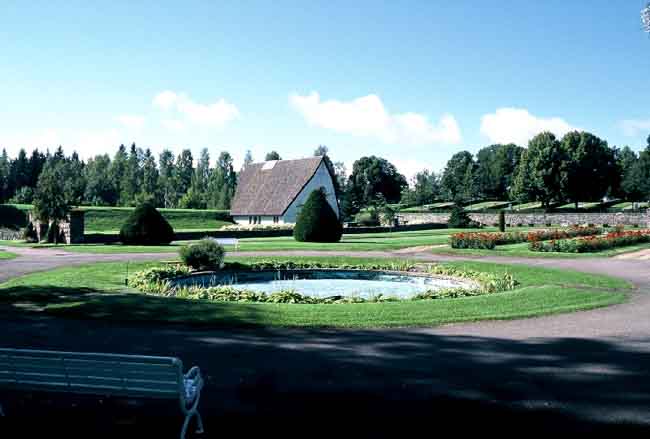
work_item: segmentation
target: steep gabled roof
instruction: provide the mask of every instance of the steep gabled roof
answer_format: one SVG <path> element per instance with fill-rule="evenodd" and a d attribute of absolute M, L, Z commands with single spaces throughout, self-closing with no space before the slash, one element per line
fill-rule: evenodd
<path fill-rule="evenodd" d="M 231 215 L 255 215 L 280 216 L 284 214 L 287 209 L 315 174 L 324 157 L 313 157 L 305 159 L 289 160 L 283 160 L 250 164 L 239 173 L 237 189 L 231 207 Z"/>

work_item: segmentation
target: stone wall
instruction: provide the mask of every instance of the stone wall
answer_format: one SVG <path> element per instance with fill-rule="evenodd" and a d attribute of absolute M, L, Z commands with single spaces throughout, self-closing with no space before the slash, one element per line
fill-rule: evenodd
<path fill-rule="evenodd" d="M 556 225 L 588 224 L 601 225 L 636 225 L 640 227 L 650 227 L 650 214 L 634 212 L 626 213 L 510 213 L 506 212 L 505 216 L 506 222 L 509 226 L 526 225 L 544 226 L 549 224 Z M 399 213 L 400 222 L 406 221 L 407 224 L 433 223 L 447 223 L 450 213 Z M 469 213 L 470 218 L 482 224 L 490 226 L 498 224 L 498 213 Z"/>
<path fill-rule="evenodd" d="M 66 220 L 59 223 L 59 228 L 62 238 L 61 243 L 70 244 L 84 243 L 84 229 L 85 225 L 84 212 L 75 210 L 76 211 L 71 211 Z M 39 242 L 47 239 L 47 232 L 51 222 L 48 224 L 43 224 L 30 213 L 29 216 L 29 221 L 33 224 Z"/>

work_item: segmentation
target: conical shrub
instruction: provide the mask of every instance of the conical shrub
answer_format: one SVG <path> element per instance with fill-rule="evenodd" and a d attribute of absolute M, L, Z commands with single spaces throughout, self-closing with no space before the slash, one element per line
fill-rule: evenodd
<path fill-rule="evenodd" d="M 335 212 L 328 202 L 324 189 L 321 188 L 312 192 L 309 196 L 299 212 L 293 234 L 296 241 L 305 242 L 336 242 L 340 241 L 342 234 L 342 226 Z"/>
<path fill-rule="evenodd" d="M 120 230 L 120 239 L 123 244 L 150 245 L 160 245 L 169 244 L 174 238 L 174 233 L 173 229 L 169 223 L 152 204 L 144 203 L 134 209 Z"/>

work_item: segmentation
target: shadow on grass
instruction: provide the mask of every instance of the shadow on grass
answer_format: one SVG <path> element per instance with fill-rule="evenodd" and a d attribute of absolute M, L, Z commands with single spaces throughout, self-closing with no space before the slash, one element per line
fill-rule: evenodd
<path fill-rule="evenodd" d="M 585 432 L 636 434 L 645 431 L 650 415 L 650 340 L 599 340 L 560 338 L 517 341 L 482 337 L 446 336 L 423 330 L 358 331 L 308 330 L 189 330 L 176 325 L 117 325 L 113 322 L 20 319 L 3 322 L 2 346 L 179 356 L 187 367 L 199 364 L 206 378 L 202 409 L 208 438 L 236 428 L 239 435 L 282 433 L 282 437 L 325 437 L 408 437 L 414 431 L 442 432 L 450 428 L 456 433 L 470 432 L 523 434 Z M 9 417 L 0 420 L 0 431 L 16 428 L 29 437 L 42 433 L 81 437 L 132 437 L 138 434 L 159 438 L 177 436 L 180 419 L 176 404 L 87 400 L 81 403 L 73 397 L 47 398 L 26 394 L 0 394 Z M 90 290 L 73 300 L 86 300 L 86 306 L 97 306 Z M 144 313 L 164 312 L 153 301 Z M 134 315 L 126 301 L 118 309 Z M 254 323 L 255 315 L 249 314 L 241 322 Z"/>
<path fill-rule="evenodd" d="M 182 323 L 187 326 L 196 325 L 209 325 L 213 327 L 250 327 L 259 325 L 255 307 L 249 304 L 197 302 L 188 300 L 152 296 L 136 293 L 118 293 L 112 294 L 90 288 L 69 288 L 57 286 L 17 286 L 0 289 L 0 313 L 8 315 L 20 314 L 24 318 L 43 318 L 43 315 L 85 319 L 100 319 L 110 316 L 110 321 L 123 322 L 150 322 Z"/>

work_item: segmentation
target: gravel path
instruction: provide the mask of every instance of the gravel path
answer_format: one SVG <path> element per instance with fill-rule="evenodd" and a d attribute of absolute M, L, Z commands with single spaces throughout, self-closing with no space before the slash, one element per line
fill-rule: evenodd
<path fill-rule="evenodd" d="M 288 435 L 287 426 L 298 418 L 317 422 L 324 433 L 338 424 L 323 423 L 323 413 L 364 426 L 359 435 L 364 437 L 389 435 L 391 420 L 406 416 L 413 427 L 425 420 L 462 431 L 478 426 L 485 431 L 514 431 L 520 428 L 555 431 L 628 431 L 650 427 L 650 260 L 605 259 L 538 259 L 482 257 L 470 259 L 576 270 L 617 276 L 635 283 L 636 289 L 628 303 L 597 310 L 529 319 L 456 324 L 436 328 L 372 330 L 201 330 L 176 326 L 155 326 L 52 319 L 47 317 L 3 322 L 0 345 L 180 356 L 188 364 L 200 364 L 208 378 L 204 407 L 205 427 L 214 433 L 234 423 L 244 433 L 262 429 L 261 424 L 240 421 L 262 416 L 269 421 L 262 430 L 272 432 L 275 426 Z M 29 272 L 100 261 L 169 259 L 174 254 L 139 254 L 117 255 L 75 254 L 49 249 L 10 248 L 19 258 L 0 262 L 0 281 Z M 416 250 L 412 252 L 258 252 L 241 255 L 401 257 L 427 261 L 462 260 L 458 257 L 437 255 Z M 110 424 L 119 430 L 125 426 L 121 421 Z M 142 423 L 136 422 L 126 430 L 132 432 Z"/>

